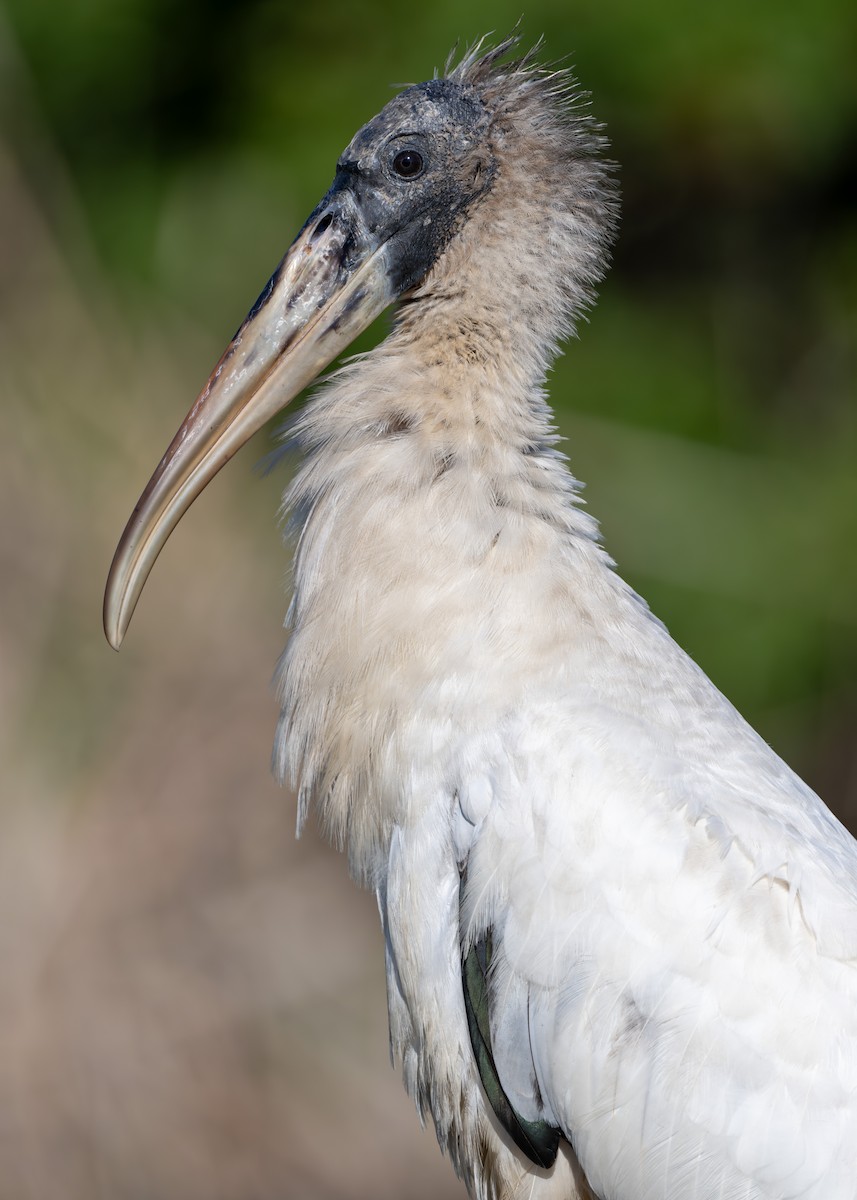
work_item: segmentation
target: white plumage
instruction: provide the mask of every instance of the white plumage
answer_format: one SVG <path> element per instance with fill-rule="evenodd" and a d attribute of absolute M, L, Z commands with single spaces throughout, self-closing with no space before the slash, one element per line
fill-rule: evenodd
<path fill-rule="evenodd" d="M 499 66 L 505 45 L 395 99 L 346 150 L 336 179 L 210 382 L 152 481 L 119 549 L 105 609 L 110 638 L 118 645 L 151 562 L 184 508 L 234 448 L 223 428 L 248 430 L 251 403 L 265 420 L 355 334 L 349 320 L 390 302 L 366 261 L 406 297 L 390 337 L 374 352 L 347 365 L 305 409 L 296 427 L 306 458 L 287 498 L 299 530 L 290 637 L 278 674 L 282 716 L 274 755 L 281 777 L 299 787 L 301 821 L 311 804 L 348 855 L 354 877 L 376 891 L 386 940 L 391 1042 L 409 1089 L 474 1196 L 623 1200 L 850 1200 L 857 1196 L 857 844 L 823 805 L 742 719 L 614 571 L 558 453 L 542 388 L 546 368 L 601 272 L 614 206 L 595 128 L 569 99 L 565 80 L 524 63 Z M 490 946 L 486 1001 L 494 1066 L 514 1115 L 554 1127 L 563 1135 L 555 1166 L 538 1168 L 504 1130 L 475 1054 L 462 980 L 463 962 Z M 445 228 L 415 267 L 408 255 L 434 219 Z M 420 160 L 419 184 L 400 172 L 402 149 Z M 225 394 L 229 420 L 201 418 Z M 370 247 L 354 268 L 348 235 Z"/>

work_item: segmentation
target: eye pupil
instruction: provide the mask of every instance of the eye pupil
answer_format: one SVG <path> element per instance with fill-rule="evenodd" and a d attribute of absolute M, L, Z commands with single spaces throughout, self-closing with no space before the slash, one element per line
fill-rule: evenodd
<path fill-rule="evenodd" d="M 420 174 L 423 168 L 423 160 L 421 155 L 413 150 L 401 150 L 395 156 L 392 163 L 393 169 L 400 177 L 408 179 L 413 178 Z"/>

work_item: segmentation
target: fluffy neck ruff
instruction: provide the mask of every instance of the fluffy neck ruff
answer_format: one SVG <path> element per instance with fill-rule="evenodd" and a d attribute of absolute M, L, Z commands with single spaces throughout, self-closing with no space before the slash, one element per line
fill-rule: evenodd
<path fill-rule="evenodd" d="M 527 390 L 540 387 L 561 341 L 573 333 L 576 317 L 594 301 L 594 288 L 604 275 L 617 221 L 618 205 L 612 165 L 601 157 L 606 144 L 569 72 L 540 69 L 532 63 L 532 53 L 510 66 L 497 65 L 513 43 L 511 39 L 480 57 L 476 47 L 448 76 L 475 97 L 486 111 L 486 127 L 475 154 L 493 174 L 491 186 L 425 280 L 400 309 L 396 335 L 419 343 L 429 325 L 440 327 L 460 356 L 481 352 L 479 365 L 507 388 L 519 381 Z"/>

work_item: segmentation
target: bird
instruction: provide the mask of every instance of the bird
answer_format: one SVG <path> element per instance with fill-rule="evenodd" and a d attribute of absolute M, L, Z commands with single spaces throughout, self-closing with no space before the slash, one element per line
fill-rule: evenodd
<path fill-rule="evenodd" d="M 618 218 L 616 175 L 587 98 L 565 67 L 541 63 L 541 45 L 522 52 L 519 34 L 477 43 L 428 81 L 404 89 L 356 134 L 338 160 L 332 186 L 311 214 L 222 357 L 146 487 L 118 545 L 105 592 L 105 634 L 118 650 L 150 568 L 184 511 L 238 447 L 309 384 L 388 306 L 396 304 L 391 331 L 374 350 L 343 362 L 301 409 L 290 430 L 303 458 L 285 496 L 296 546 L 287 644 L 277 670 L 276 774 L 296 791 L 299 829 L 312 811 L 359 883 L 375 892 L 383 928 L 391 1050 L 418 1109 L 476 1200 L 853 1200 L 857 1195 L 857 842 L 740 715 L 617 572 L 558 444 L 544 383 L 551 363 L 590 305 L 607 266 Z"/>

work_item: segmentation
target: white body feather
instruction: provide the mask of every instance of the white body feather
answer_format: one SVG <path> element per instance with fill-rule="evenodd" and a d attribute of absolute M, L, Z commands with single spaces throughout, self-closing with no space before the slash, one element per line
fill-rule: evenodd
<path fill-rule="evenodd" d="M 347 846 L 354 876 L 376 890 L 386 937 L 391 1039 L 411 1092 L 477 1197 L 596 1197 L 606 1200 L 849 1200 L 857 1196 L 857 845 L 819 800 L 757 736 L 614 572 L 576 498 L 573 480 L 556 454 L 540 385 L 556 340 L 567 328 L 570 274 L 587 281 L 588 232 L 572 211 L 541 202 L 531 169 L 508 158 L 489 200 L 470 219 L 378 352 L 347 367 L 306 410 L 299 430 L 309 455 L 290 497 L 301 527 L 289 644 L 279 673 L 283 715 L 276 753 L 281 773 L 300 786 L 302 812 L 312 800 L 331 835 Z M 568 1140 L 553 1171 L 538 1171 L 510 1144 L 484 1098 L 471 1051 L 461 985 L 461 954 L 490 926 L 494 932 L 492 1034 L 500 1080 L 519 1113 L 558 1124 Z"/>

